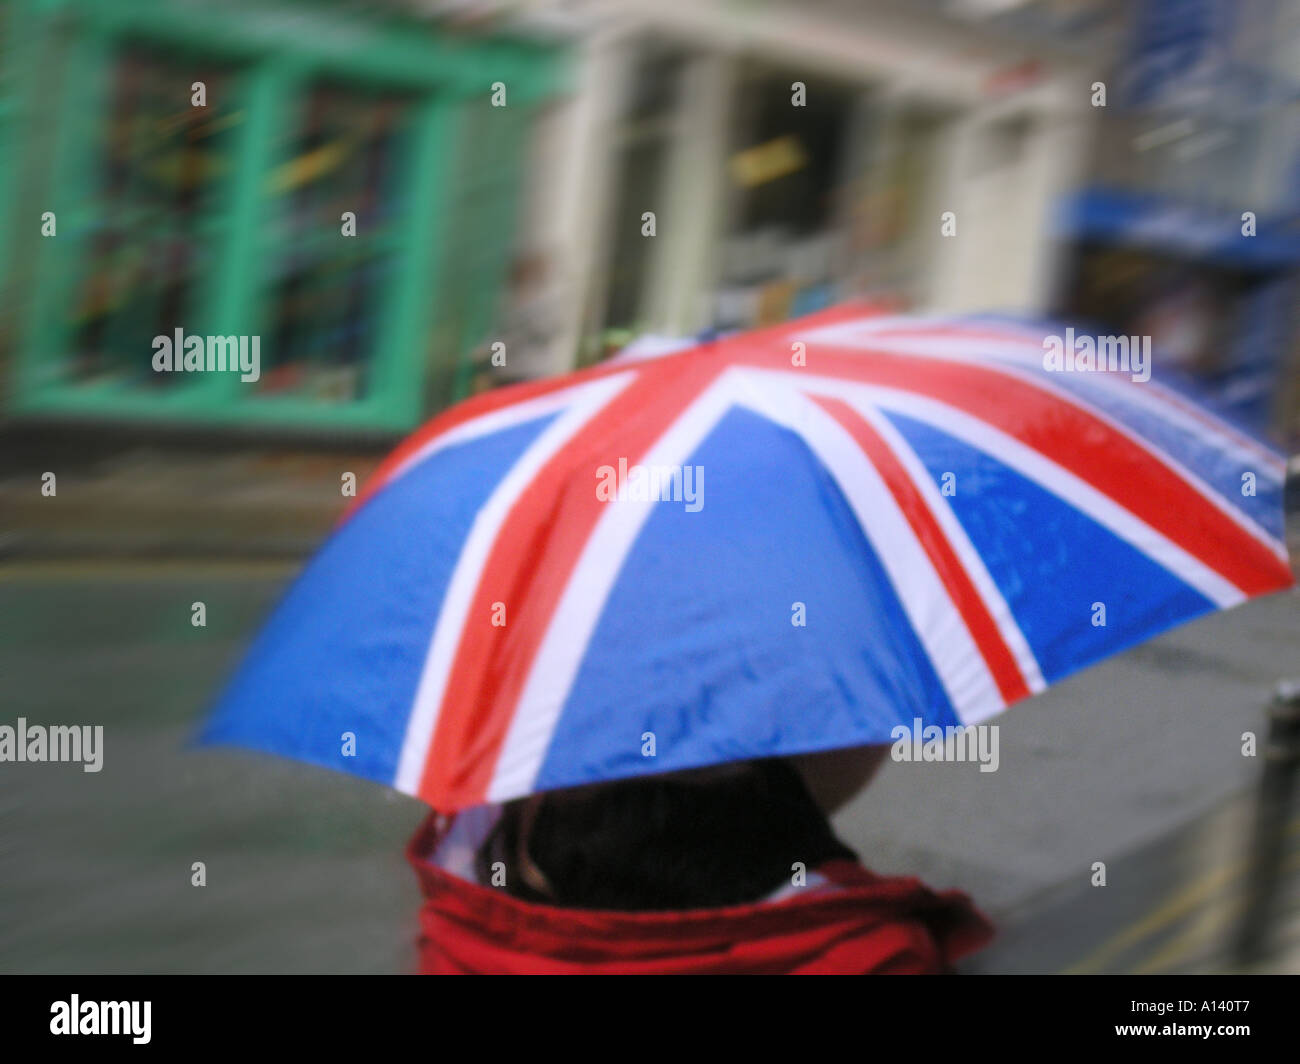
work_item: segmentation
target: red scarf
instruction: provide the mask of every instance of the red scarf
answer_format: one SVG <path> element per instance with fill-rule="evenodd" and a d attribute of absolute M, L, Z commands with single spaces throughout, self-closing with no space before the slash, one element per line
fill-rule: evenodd
<path fill-rule="evenodd" d="M 830 861 L 817 870 L 832 884 L 778 900 L 691 911 L 625 913 L 561 908 L 527 902 L 450 874 L 428 860 L 440 840 L 436 817 L 430 817 L 412 840 L 406 855 L 418 874 L 425 899 L 421 912 L 421 971 L 426 974 L 924 974 L 947 972 L 956 959 L 984 945 L 992 936 L 992 927 L 961 891 L 934 892 L 912 877 L 880 877 L 849 861 Z"/>

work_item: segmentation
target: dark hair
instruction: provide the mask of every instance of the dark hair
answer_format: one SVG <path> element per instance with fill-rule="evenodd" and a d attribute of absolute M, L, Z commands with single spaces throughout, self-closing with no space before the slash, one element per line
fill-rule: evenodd
<path fill-rule="evenodd" d="M 505 890 L 513 896 L 560 906 L 625 911 L 703 908 L 757 901 L 789 881 L 796 861 L 810 870 L 829 858 L 856 858 L 834 835 L 827 819 L 813 800 L 797 771 L 785 761 L 771 758 L 700 771 L 661 775 L 555 792 L 506 804 L 496 827 L 477 852 L 480 881 L 490 882 L 492 863 L 503 861 L 507 870 Z M 544 876 L 550 891 L 530 886 L 518 859 L 523 852 Z"/>

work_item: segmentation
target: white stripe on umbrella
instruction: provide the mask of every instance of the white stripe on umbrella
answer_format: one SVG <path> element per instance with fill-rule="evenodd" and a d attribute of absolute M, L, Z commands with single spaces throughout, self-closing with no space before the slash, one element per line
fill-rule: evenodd
<path fill-rule="evenodd" d="M 801 393 L 767 375 L 751 374 L 745 380 L 744 404 L 798 434 L 837 483 L 875 555 L 886 572 L 901 605 L 957 715 L 963 723 L 976 723 L 1000 711 L 1006 706 L 990 670 L 948 590 L 883 479 L 846 429 L 821 407 Z"/>
<path fill-rule="evenodd" d="M 1038 661 L 1011 610 L 961 523 L 941 494 L 932 477 L 912 448 L 889 420 L 881 415 L 874 406 L 858 396 L 850 399 L 849 404 L 882 437 L 903 466 L 971 580 L 985 607 L 1010 651 L 1030 692 L 1038 693 L 1047 686 Z M 803 388 L 814 394 L 832 394 L 832 388 L 841 383 L 790 371 L 752 370 L 751 372 L 780 381 L 783 386 L 793 389 Z"/>
<path fill-rule="evenodd" d="M 935 358 L 945 361 L 973 364 L 1002 373 L 1089 414 L 1134 443 L 1184 479 L 1233 522 L 1285 562 L 1288 556 L 1285 545 L 1166 451 L 1155 446 L 1136 431 L 1077 394 L 1046 379 L 1039 357 L 1032 359 L 1018 355 L 998 361 L 1006 352 L 991 351 L 987 341 L 946 338 L 902 340 L 887 339 L 862 345 L 862 349 Z M 1090 375 L 1089 381 L 1117 391 L 1125 389 L 1123 397 L 1140 405 L 1146 413 L 1167 423 L 1176 422 L 1181 430 L 1203 435 L 1214 428 L 1213 422 L 1191 424 L 1186 415 L 1169 401 L 1169 396 L 1148 381 L 1141 385 L 1107 372 Z M 1285 470 L 1275 457 L 1241 439 L 1218 432 L 1218 446 L 1240 458 L 1263 466 L 1259 473 L 1280 485 Z"/>
<path fill-rule="evenodd" d="M 487 801 L 503 801 L 530 791 L 549 748 L 557 724 L 604 606 L 630 551 L 656 502 L 625 500 L 604 508 L 569 578 L 535 656 L 500 753 L 486 797 Z M 726 371 L 687 407 L 643 457 L 626 456 L 631 461 L 647 466 L 683 466 L 732 405 L 734 371 Z"/>
<path fill-rule="evenodd" d="M 497 486 L 475 518 L 455 566 L 439 612 L 402 745 L 394 786 L 403 793 L 418 793 L 454 659 L 464 629 L 470 604 L 502 525 L 520 495 L 528 489 L 538 470 L 604 406 L 634 379 L 635 373 L 626 373 L 598 379 L 559 393 L 566 409 L 528 447 Z M 525 421 L 540 416 L 537 406 Z M 486 421 L 491 414 L 470 424 Z"/>
<path fill-rule="evenodd" d="M 890 388 L 819 378 L 806 384 L 809 389 L 898 412 L 925 423 L 985 453 L 1058 497 L 1147 556 L 1224 609 L 1245 600 L 1242 590 L 1127 509 L 1081 479 L 994 426 L 959 409 L 939 401 Z"/>
<path fill-rule="evenodd" d="M 589 384 L 582 384 L 571 388 L 567 388 L 485 413 L 453 427 L 427 441 L 393 470 L 383 485 L 385 489 L 395 480 L 442 450 L 553 414 L 570 406 Z"/>
<path fill-rule="evenodd" d="M 865 402 L 859 401 L 848 404 L 877 431 L 903 466 L 976 589 L 987 611 L 1016 662 L 1022 678 L 1031 693 L 1038 693 L 1047 687 L 1039 664 L 1011 609 L 950 505 L 943 497 L 929 472 L 902 435 L 889 420 Z"/>
<path fill-rule="evenodd" d="M 992 340 L 982 335 L 927 334 L 923 329 L 881 331 L 879 326 L 850 322 L 820 328 L 800 337 L 805 343 L 819 343 L 857 350 L 868 350 L 938 358 L 999 369 L 998 360 L 1020 367 L 1042 369 L 1042 334 L 1036 340 L 1008 335 L 1005 340 Z M 1146 412 L 1191 434 L 1213 438 L 1216 447 L 1240 460 L 1264 467 L 1261 471 L 1279 482 L 1285 478 L 1285 464 L 1265 447 L 1244 434 L 1232 432 L 1229 425 L 1207 417 L 1178 393 L 1154 378 L 1139 384 L 1117 373 L 1096 373 L 1089 376 L 1089 382 L 1108 388 L 1141 405 Z M 1073 394 L 1060 389 L 1053 392 L 1099 416 L 1105 416 Z M 971 322 L 954 321 L 935 325 L 974 330 Z M 1043 388 L 1046 384 L 1041 373 L 1032 377 L 1019 377 Z M 1146 445 L 1168 463 L 1173 459 L 1163 451 Z"/>

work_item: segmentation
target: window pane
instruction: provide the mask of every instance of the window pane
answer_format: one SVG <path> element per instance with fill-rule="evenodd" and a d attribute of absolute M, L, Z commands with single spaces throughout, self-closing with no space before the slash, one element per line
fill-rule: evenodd
<path fill-rule="evenodd" d="M 269 274 L 271 306 L 261 344 L 262 372 L 258 394 L 292 394 L 324 400 L 349 401 L 366 397 L 381 322 L 382 298 L 389 285 L 402 235 L 401 226 L 406 209 L 400 177 L 411 112 L 409 100 L 322 82 L 308 90 L 283 163 L 267 178 L 273 199 L 271 245 L 275 250 Z M 355 235 L 344 235 L 344 213 L 355 215 Z"/>
<path fill-rule="evenodd" d="M 174 387 L 179 375 L 152 373 L 152 337 L 199 328 L 197 302 L 212 262 L 220 221 L 215 212 L 217 188 L 229 173 L 234 129 L 244 118 L 228 100 L 232 74 L 198 60 L 168 60 L 128 48 L 119 54 L 112 71 L 108 120 L 100 126 L 89 250 L 73 310 L 73 350 L 67 374 L 75 381 L 115 379 L 154 388 Z M 208 107 L 191 106 L 191 85 L 197 81 L 205 82 Z"/>

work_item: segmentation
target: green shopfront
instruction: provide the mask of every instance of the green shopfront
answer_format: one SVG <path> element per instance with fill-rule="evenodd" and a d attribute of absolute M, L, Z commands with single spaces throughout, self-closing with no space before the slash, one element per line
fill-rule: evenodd
<path fill-rule="evenodd" d="M 7 72 L 0 86 L 0 266 L 12 311 L 4 327 L 8 411 L 21 416 L 388 433 L 401 432 L 468 390 L 472 355 L 490 332 L 508 274 L 519 194 L 535 112 L 557 89 L 562 60 L 554 47 L 532 40 L 442 31 L 436 23 L 376 14 L 376 5 L 142 0 L 13 0 L 4 30 Z M 260 338 L 260 374 L 250 383 L 235 373 L 159 373 L 153 368 L 154 339 L 181 330 L 193 336 Z"/>

